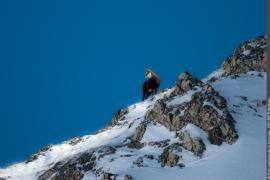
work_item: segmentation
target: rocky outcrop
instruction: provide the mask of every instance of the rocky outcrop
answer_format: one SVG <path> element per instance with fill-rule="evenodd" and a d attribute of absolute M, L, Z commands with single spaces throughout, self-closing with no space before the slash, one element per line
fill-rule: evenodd
<path fill-rule="evenodd" d="M 112 127 L 116 125 L 119 125 L 119 122 L 124 120 L 125 118 L 125 116 L 128 112 L 128 108 L 121 108 L 123 109 L 119 109 L 112 119 L 110 123 L 109 122 L 109 126 L 113 126 Z"/>
<path fill-rule="evenodd" d="M 96 150 L 98 155 L 98 160 L 108 155 L 113 154 L 115 153 L 117 149 L 111 146 L 104 146 L 101 148 L 99 148 Z"/>
<path fill-rule="evenodd" d="M 203 143 L 202 139 L 195 137 L 193 139 L 187 131 L 181 131 L 177 133 L 177 135 L 179 138 L 183 143 L 182 147 L 183 146 L 186 150 L 193 152 L 196 156 L 202 156 L 204 151 L 205 151 L 206 148 L 204 143 Z"/>
<path fill-rule="evenodd" d="M 267 37 L 265 36 L 261 36 L 253 40 L 247 41 L 242 44 L 236 49 L 232 55 L 225 60 L 222 66 L 223 71 L 224 69 L 225 75 L 234 75 L 242 73 L 246 73 L 249 71 L 266 71 L 267 65 L 267 60 L 266 56 L 267 52 Z"/>
<path fill-rule="evenodd" d="M 199 80 L 191 75 L 188 71 L 184 71 L 178 78 L 176 82 L 176 86 L 174 90 L 171 94 L 173 96 L 177 95 L 181 95 L 188 91 L 193 89 L 197 86 L 201 86 L 203 84 L 202 81 Z"/>
<path fill-rule="evenodd" d="M 226 101 L 217 91 L 215 91 L 213 87 L 208 84 L 204 84 L 200 81 L 195 78 L 188 73 L 184 72 L 180 77 L 186 77 L 188 74 L 190 78 L 179 78 L 178 84 L 190 84 L 185 92 L 182 87 L 181 91 L 175 90 L 169 98 L 164 98 L 158 101 L 154 106 L 146 115 L 145 120 L 157 122 L 163 125 L 172 131 L 178 131 L 189 123 L 191 123 L 199 127 L 207 132 L 216 127 L 220 128 L 221 132 L 218 137 L 224 142 L 231 144 L 237 140 L 238 136 L 234 126 L 234 121 L 230 113 L 227 108 Z M 179 101 L 174 102 L 176 97 Z M 182 96 L 183 100 L 180 99 Z M 178 92 L 181 94 L 176 94 Z"/>
<path fill-rule="evenodd" d="M 180 143 L 177 143 L 173 144 L 169 146 L 164 149 L 162 154 L 160 155 L 159 160 L 161 164 L 161 167 L 167 166 L 171 167 L 178 166 L 180 166 L 181 168 L 182 164 L 178 162 L 181 158 L 182 157 L 177 154 L 178 153 L 182 151 L 181 146 L 181 144 Z"/>
<path fill-rule="evenodd" d="M 132 136 L 130 137 L 131 141 L 140 141 L 143 137 L 144 134 L 146 130 L 147 124 L 146 126 L 146 122 L 142 122 L 136 129 Z"/>
<path fill-rule="evenodd" d="M 83 141 L 83 136 L 77 136 L 79 137 L 74 137 L 64 142 L 65 143 L 69 144 L 74 146 L 74 145 L 78 144 L 78 143 Z"/>
<path fill-rule="evenodd" d="M 101 147 L 89 150 L 83 153 L 71 158 L 70 160 L 56 163 L 53 167 L 44 172 L 40 172 L 41 175 L 39 175 L 38 180 L 45 180 L 49 179 L 54 180 L 60 180 L 64 179 L 71 180 L 78 180 L 83 178 L 84 174 L 83 172 L 92 171 L 93 173 L 98 175 L 102 173 L 102 169 L 96 169 L 96 165 L 97 161 L 104 157 L 112 154 L 116 152 L 115 148 L 111 146 L 101 146 Z"/>
<path fill-rule="evenodd" d="M 137 158 L 137 159 L 133 161 L 133 165 L 137 166 L 138 167 L 143 167 L 144 165 L 143 157 L 141 157 Z"/>
<path fill-rule="evenodd" d="M 116 180 L 117 174 L 109 173 L 104 173 L 102 179 L 103 180 Z"/>
<path fill-rule="evenodd" d="M 220 145 L 222 144 L 223 140 L 221 137 L 222 137 L 222 132 L 220 128 L 218 127 L 214 127 L 210 129 L 209 128 L 208 135 L 208 140 L 209 140 L 211 144 Z"/>
<path fill-rule="evenodd" d="M 44 156 L 46 152 L 47 151 L 54 145 L 51 144 L 47 146 L 45 147 L 44 147 L 35 153 L 30 156 L 26 161 L 26 163 L 32 162 L 33 161 L 37 159 L 38 159 L 39 156 Z"/>
<path fill-rule="evenodd" d="M 130 148 L 132 148 L 141 149 L 144 145 L 144 144 L 140 142 L 143 137 L 144 134 L 146 130 L 147 124 L 146 120 L 145 122 L 144 120 L 135 130 L 135 132 L 130 136 L 132 137 L 129 137 L 130 142 L 126 145 Z"/>
<path fill-rule="evenodd" d="M 134 178 L 130 175 L 125 175 L 124 178 L 124 180 L 134 180 Z"/>
<path fill-rule="evenodd" d="M 49 179 L 54 180 L 63 180 L 61 179 L 70 180 L 78 180 L 82 179 L 84 175 L 83 172 L 92 171 L 94 168 L 96 164 L 96 157 L 94 153 L 96 151 L 92 150 L 90 150 L 69 160 L 65 162 L 60 162 L 56 163 L 53 167 L 42 173 L 42 174 L 38 176 L 38 180 L 45 180 Z"/>
<path fill-rule="evenodd" d="M 149 146 L 153 146 L 157 148 L 162 148 L 168 146 L 170 141 L 169 139 L 165 140 L 164 140 L 156 142 L 151 142 L 153 141 L 149 142 L 148 143 Z"/>

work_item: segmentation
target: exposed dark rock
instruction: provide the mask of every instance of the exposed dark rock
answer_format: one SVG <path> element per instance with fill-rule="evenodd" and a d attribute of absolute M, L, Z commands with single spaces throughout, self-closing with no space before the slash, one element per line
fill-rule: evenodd
<path fill-rule="evenodd" d="M 141 157 L 137 158 L 137 159 L 133 161 L 133 165 L 135 165 L 139 167 L 141 167 L 146 166 L 144 164 L 143 157 Z"/>
<path fill-rule="evenodd" d="M 144 147 L 144 143 L 142 143 L 139 141 L 132 141 L 128 143 L 127 144 L 128 149 L 129 148 L 140 149 Z"/>
<path fill-rule="evenodd" d="M 239 96 L 242 100 L 247 101 L 249 99 L 245 96 Z"/>
<path fill-rule="evenodd" d="M 158 148 L 165 147 L 169 145 L 170 140 L 169 139 L 165 140 L 156 142 L 149 142 L 148 145 L 150 146 L 154 146 Z"/>
<path fill-rule="evenodd" d="M 97 152 L 99 156 L 98 155 L 98 160 L 104 157 L 105 156 L 112 154 L 114 154 L 116 152 L 116 148 L 115 148 L 111 146 L 103 146 L 103 147 L 98 149 Z"/>
<path fill-rule="evenodd" d="M 209 128 L 208 134 L 208 138 L 211 144 L 220 145 L 221 145 L 223 141 L 221 137 L 222 137 L 222 132 L 220 128 L 218 127 L 214 127 L 210 129 Z"/>
<path fill-rule="evenodd" d="M 176 86 L 174 91 L 172 93 L 173 96 L 177 95 L 181 95 L 197 86 L 201 86 L 203 83 L 199 80 L 191 75 L 189 72 L 186 71 L 182 73 L 178 78 L 176 82 Z"/>
<path fill-rule="evenodd" d="M 200 138 L 192 138 L 188 132 L 184 131 L 185 132 L 181 131 L 177 133 L 177 135 L 179 138 L 183 143 L 183 147 L 187 150 L 192 152 L 196 155 L 198 156 L 202 156 L 204 151 L 205 151 L 206 148 L 204 143 L 203 142 Z"/>
<path fill-rule="evenodd" d="M 76 164 L 74 163 L 71 164 L 69 163 L 64 164 L 64 165 L 60 163 L 57 163 L 54 167 L 48 170 L 40 176 L 39 175 L 38 180 L 48 180 L 46 179 L 55 180 L 60 180 L 64 179 L 71 180 L 79 180 L 83 178 L 83 174 L 77 167 L 76 169 Z"/>
<path fill-rule="evenodd" d="M 136 129 L 135 131 L 130 138 L 132 142 L 133 141 L 140 141 L 142 139 L 145 132 L 146 128 L 147 127 L 146 122 L 142 122 Z"/>
<path fill-rule="evenodd" d="M 182 145 L 178 144 L 176 145 L 177 144 L 169 146 L 168 147 L 164 149 L 163 153 L 159 156 L 159 162 L 161 163 L 161 167 L 167 166 L 171 167 L 178 166 L 179 159 L 181 158 L 180 156 L 175 153 L 175 151 L 177 152 L 179 151 L 178 147 Z"/>
<path fill-rule="evenodd" d="M 119 175 L 115 174 L 109 173 L 104 173 L 102 179 L 103 180 L 116 180 L 116 177 Z"/>
<path fill-rule="evenodd" d="M 158 101 L 151 110 L 147 112 L 145 119 L 148 121 L 152 121 L 157 122 L 165 126 L 170 130 L 174 131 L 178 131 L 189 123 L 191 123 L 201 128 L 206 132 L 211 128 L 216 126 L 220 128 L 222 133 L 219 138 L 228 143 L 231 144 L 237 140 L 238 136 L 234 126 L 234 121 L 229 111 L 228 110 L 226 100 L 215 91 L 213 87 L 208 84 L 201 84 L 201 90 L 196 91 L 191 97 L 190 101 L 184 102 L 180 104 L 166 105 L 175 97 L 179 98 L 181 96 L 172 97 L 168 99 L 165 98 Z"/>
<path fill-rule="evenodd" d="M 257 107 L 262 107 L 266 105 L 266 100 L 256 100 L 255 102 Z"/>
<path fill-rule="evenodd" d="M 66 141 L 66 143 L 71 144 L 69 145 L 74 145 L 78 144 L 78 143 L 83 141 L 83 136 L 78 136 L 80 137 L 74 137 Z"/>
<path fill-rule="evenodd" d="M 140 149 L 145 145 L 139 141 L 142 139 L 145 132 L 146 131 L 147 123 L 148 122 L 144 121 L 142 122 L 141 122 L 139 126 L 135 129 L 134 133 L 129 137 L 130 141 L 127 145 L 128 147 L 129 148 L 133 148 Z"/>
<path fill-rule="evenodd" d="M 124 180 L 134 180 L 134 178 L 130 175 L 125 175 L 124 178 Z"/>
<path fill-rule="evenodd" d="M 144 157 L 149 159 L 152 160 L 155 158 L 153 157 L 155 156 L 146 154 L 145 156 L 144 154 Z"/>
<path fill-rule="evenodd" d="M 109 126 L 113 126 L 112 127 L 116 125 L 119 125 L 119 121 L 123 121 L 125 118 L 125 116 L 128 112 L 128 108 L 125 108 L 118 110 L 116 114 L 114 116 L 109 124 Z"/>
<path fill-rule="evenodd" d="M 56 163 L 53 167 L 42 173 L 38 178 L 38 180 L 48 180 L 46 179 L 55 180 L 64 180 L 62 179 L 69 180 L 78 180 L 82 179 L 84 175 L 83 172 L 94 170 L 94 168 L 96 165 L 96 157 L 94 153 L 96 151 L 92 150 L 88 150 L 88 151 L 82 154 L 76 156 L 69 160 L 65 162 L 66 161 Z"/>
<path fill-rule="evenodd" d="M 38 159 L 39 156 L 43 155 L 44 156 L 46 151 L 47 151 L 54 145 L 50 144 L 48 145 L 45 147 L 44 147 L 35 153 L 30 156 L 26 161 L 26 163 L 32 162 L 33 161 L 37 159 Z"/>
<path fill-rule="evenodd" d="M 120 155 L 120 157 L 130 157 L 134 155 L 131 154 L 122 154 L 124 155 Z"/>
<path fill-rule="evenodd" d="M 236 49 L 232 55 L 225 60 L 222 66 L 223 70 L 225 71 L 225 75 L 233 75 L 242 73 L 246 73 L 249 71 L 266 71 L 267 65 L 267 60 L 266 56 L 267 52 L 267 37 L 265 36 L 261 36 L 253 40 L 247 41 L 242 44 Z"/>

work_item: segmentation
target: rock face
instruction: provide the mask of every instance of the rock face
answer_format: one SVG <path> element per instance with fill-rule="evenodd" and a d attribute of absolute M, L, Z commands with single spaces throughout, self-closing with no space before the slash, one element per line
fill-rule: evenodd
<path fill-rule="evenodd" d="M 176 153 L 178 153 L 182 151 L 181 146 L 181 144 L 180 143 L 176 143 L 174 144 L 173 144 L 165 148 L 162 154 L 160 155 L 159 160 L 161 164 L 161 167 L 168 166 L 170 167 L 179 166 L 181 167 L 183 165 L 178 161 L 182 158 Z"/>
<path fill-rule="evenodd" d="M 203 83 L 199 80 L 191 75 L 188 71 L 184 71 L 178 78 L 176 82 L 176 87 L 174 91 L 172 92 L 172 96 L 179 95 L 181 95 L 190 90 L 194 89 L 194 87 L 199 86 L 201 86 Z"/>
<path fill-rule="evenodd" d="M 267 52 L 267 37 L 265 36 L 261 36 L 253 40 L 247 41 L 242 44 L 236 49 L 232 55 L 225 60 L 222 66 L 223 70 L 224 70 L 226 75 L 234 75 L 242 73 L 245 73 L 249 71 L 266 71 L 267 65 L 267 60 L 266 56 Z"/>
<path fill-rule="evenodd" d="M 53 145 L 49 145 L 41 149 L 37 152 L 36 153 L 31 155 L 27 160 L 26 163 L 32 162 L 33 161 L 37 159 L 38 159 L 39 156 L 44 156 L 46 151 L 48 151 L 52 146 Z"/>
<path fill-rule="evenodd" d="M 144 145 L 144 144 L 140 142 L 143 137 L 144 134 L 146 130 L 147 124 L 147 122 L 143 121 L 145 122 L 140 123 L 140 125 L 136 128 L 134 133 L 133 133 L 129 139 L 130 139 L 130 142 L 126 145 L 130 148 L 132 148 L 141 149 Z"/>
<path fill-rule="evenodd" d="M 185 92 L 181 87 L 181 91 L 176 89 L 169 98 L 162 99 L 155 104 L 154 108 L 147 113 L 145 118 L 149 121 L 154 121 L 159 123 L 170 129 L 172 131 L 177 131 L 181 129 L 189 123 L 191 123 L 201 128 L 206 132 L 213 132 L 210 130 L 214 128 L 218 128 L 221 130 L 221 134 L 216 134 L 218 138 L 224 142 L 231 144 L 237 140 L 238 136 L 234 126 L 234 121 L 230 113 L 227 108 L 226 101 L 223 97 L 208 84 L 204 84 L 200 81 L 195 78 L 188 73 L 184 72 L 180 77 L 187 77 L 185 78 L 179 78 L 177 84 L 190 84 Z M 173 100 L 180 96 L 184 96 L 182 101 L 178 99 L 178 102 Z M 212 143 L 216 144 L 216 141 L 212 141 Z M 190 94 L 185 95 L 188 91 Z M 175 93 L 179 92 L 180 94 Z"/>
<path fill-rule="evenodd" d="M 110 123 L 109 122 L 109 126 L 113 126 L 112 127 L 116 125 L 119 125 L 119 121 L 123 121 L 125 118 L 124 114 L 125 116 L 128 112 L 128 109 L 126 108 L 122 108 L 124 109 L 119 109 L 112 119 Z"/>
<path fill-rule="evenodd" d="M 38 176 L 38 180 L 45 180 L 49 179 L 54 180 L 60 180 L 64 179 L 69 180 L 78 180 L 82 179 L 84 175 L 81 171 L 88 171 L 93 170 L 96 164 L 96 157 L 94 153 L 96 151 L 92 150 L 90 150 L 86 152 L 69 160 L 66 162 L 60 162 L 56 163 L 53 167 L 44 172 L 40 175 Z M 80 166 L 77 165 L 80 164 Z"/>
<path fill-rule="evenodd" d="M 96 165 L 97 161 L 104 157 L 115 153 L 116 149 L 114 147 L 110 146 L 102 146 L 102 147 L 91 149 L 82 154 L 80 154 L 70 159 L 71 160 L 56 163 L 53 167 L 44 172 L 43 172 L 38 176 L 38 180 L 45 180 L 49 179 L 54 180 L 61 180 L 65 179 L 70 180 L 79 180 L 83 178 L 84 174 L 83 172 L 91 171 L 96 174 L 104 174 L 101 169 L 96 169 Z"/>
<path fill-rule="evenodd" d="M 142 139 L 144 134 L 146 130 L 146 124 L 147 124 L 146 122 L 142 122 L 136 129 L 134 133 L 133 134 L 130 139 L 132 140 L 130 141 L 136 141 L 134 142 L 138 141 L 137 142 L 141 140 Z"/>
<path fill-rule="evenodd" d="M 184 131 L 184 132 L 181 131 L 177 133 L 177 135 L 179 138 L 183 143 L 183 147 L 187 150 L 192 152 L 196 155 L 198 156 L 202 156 L 204 151 L 205 151 L 206 148 L 204 143 L 203 143 L 202 139 L 195 137 L 196 138 L 192 138 L 188 132 Z"/>
<path fill-rule="evenodd" d="M 116 180 L 117 175 L 116 174 L 108 173 L 104 173 L 102 180 Z"/>
<path fill-rule="evenodd" d="M 124 178 L 124 180 L 134 180 L 134 178 L 130 175 L 125 175 Z"/>

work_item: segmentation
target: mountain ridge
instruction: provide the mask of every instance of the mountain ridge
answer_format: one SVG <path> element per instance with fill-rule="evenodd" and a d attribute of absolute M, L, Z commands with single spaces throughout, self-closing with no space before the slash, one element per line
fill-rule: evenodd
<path fill-rule="evenodd" d="M 168 172 L 179 175 L 182 171 L 184 175 L 195 163 L 198 167 L 203 165 L 207 158 L 214 156 L 225 149 L 229 151 L 238 145 L 248 133 L 241 129 L 246 124 L 240 120 L 246 118 L 250 124 L 255 123 L 252 119 L 257 119 L 259 122 L 265 120 L 264 111 L 266 103 L 265 91 L 260 95 L 254 95 L 259 90 L 266 85 L 266 36 L 261 36 L 256 39 L 244 42 L 222 63 L 222 68 L 210 74 L 207 78 L 200 80 L 193 76 L 187 71 L 183 72 L 177 79 L 175 87 L 163 90 L 159 94 L 144 101 L 119 110 L 112 119 L 107 127 L 92 135 L 76 137 L 57 145 L 50 145 L 37 152 L 24 162 L 10 166 L 4 169 L 0 169 L 0 179 L 53 179 L 57 180 L 66 179 L 123 179 L 127 180 L 136 179 L 145 179 L 150 173 L 140 173 L 151 170 L 156 179 L 163 176 L 158 171 L 164 172 L 169 177 Z M 258 83 L 258 87 L 251 87 L 246 81 Z M 190 174 L 185 174 L 184 178 L 191 179 Z M 227 156 L 226 150 L 222 155 Z M 229 86 L 236 85 L 236 89 Z M 208 179 L 212 178 L 209 174 Z M 244 91 L 239 93 L 238 90 Z M 246 177 L 253 178 L 253 176 Z"/>

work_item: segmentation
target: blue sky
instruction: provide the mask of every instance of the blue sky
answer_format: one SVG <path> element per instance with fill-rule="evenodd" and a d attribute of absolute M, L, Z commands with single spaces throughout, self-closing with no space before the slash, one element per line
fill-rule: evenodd
<path fill-rule="evenodd" d="M 134 1 L 118 0 L 114 1 L 104 0 L 84 0 L 80 1 L 60 0 L 32 1 L 11 0 L 0 2 L 0 85 L 0 118 L 1 122 L 0 135 L 1 139 L 0 158 L 0 166 L 4 166 L 16 161 L 25 160 L 28 156 L 49 143 L 57 143 L 74 136 L 92 133 L 106 125 L 117 110 L 141 99 L 141 85 L 144 78 L 144 67 L 150 68 L 161 77 L 161 89 L 173 85 L 177 76 L 184 70 L 188 70 L 197 77 L 202 78 L 219 67 L 222 62 L 234 49 L 240 43 L 244 41 L 266 33 L 266 2 L 262 0 L 225 0 L 221 1 L 213 0 L 174 0 L 170 1 L 148 0 L 138 0 Z"/>

